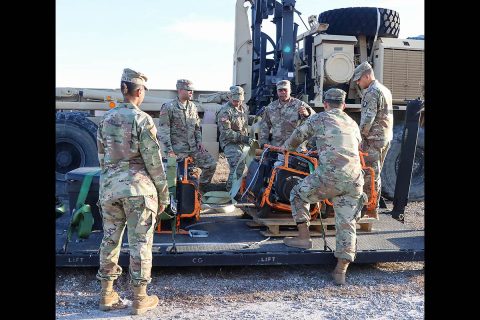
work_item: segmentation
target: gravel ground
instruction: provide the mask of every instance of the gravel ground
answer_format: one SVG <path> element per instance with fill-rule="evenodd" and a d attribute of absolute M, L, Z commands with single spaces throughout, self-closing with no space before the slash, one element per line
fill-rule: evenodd
<path fill-rule="evenodd" d="M 106 312 L 98 311 L 100 284 L 95 277 L 97 268 L 56 268 L 56 319 L 261 319 L 424 319 L 424 262 L 404 262 L 400 263 L 354 264 L 349 267 L 347 275 L 347 285 L 339 287 L 333 284 L 329 274 L 334 266 L 289 265 L 285 266 L 201 267 L 166 268 L 154 267 L 152 271 L 152 282 L 147 291 L 159 295 L 160 303 L 156 309 L 139 316 L 129 316 L 129 309 Z M 424 202 L 410 202 L 405 209 L 405 224 L 414 229 L 424 229 Z M 127 304 L 131 304 L 132 295 L 128 282 L 128 271 L 124 270 L 123 274 L 115 283 L 115 288 Z M 221 155 L 213 183 L 221 185 L 226 179 L 225 160 Z M 392 201 L 387 201 L 388 210 L 392 208 Z"/>

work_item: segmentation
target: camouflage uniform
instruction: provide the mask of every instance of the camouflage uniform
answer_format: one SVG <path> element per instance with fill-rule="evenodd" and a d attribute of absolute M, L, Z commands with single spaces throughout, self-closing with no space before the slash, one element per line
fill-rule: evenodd
<path fill-rule="evenodd" d="M 242 148 L 249 144 L 248 129 L 248 110 L 246 106 L 243 102 L 244 98 L 244 92 L 242 87 L 238 86 L 232 86 L 229 93 L 232 99 L 241 101 L 240 110 L 233 106 L 231 102 L 227 102 L 217 113 L 217 122 L 220 134 L 219 139 L 220 144 L 228 161 L 230 173 L 229 174 L 226 185 L 226 189 L 230 190 L 235 172 L 234 171 L 238 162 L 242 155 Z M 236 176 L 240 177 L 243 173 L 245 166 L 245 162 L 238 165 Z"/>
<path fill-rule="evenodd" d="M 389 89 L 376 80 L 373 80 L 365 91 L 362 101 L 360 128 L 362 139 L 361 151 L 368 153 L 364 158 L 366 166 L 372 167 L 375 175 L 374 187 L 378 195 L 376 206 L 378 209 L 381 191 L 381 179 L 380 175 L 386 155 L 390 147 L 390 143 L 393 136 L 393 118 L 392 95 Z M 354 74 L 353 81 L 358 80 L 365 71 L 373 69 L 368 62 L 364 62 L 357 67 Z M 370 199 L 371 182 L 370 171 L 366 169 L 365 178 L 364 190 Z"/>
<path fill-rule="evenodd" d="M 297 127 L 304 122 L 307 118 L 316 113 L 307 103 L 295 98 L 291 97 L 285 104 L 281 103 L 279 99 L 272 102 L 265 108 L 260 124 L 259 141 L 260 146 L 262 146 L 266 143 L 275 146 L 281 146 Z M 286 88 L 290 88 L 290 81 L 284 80 L 277 83 L 277 89 Z M 305 117 L 299 114 L 298 110 L 301 106 L 305 107 L 309 113 L 309 116 Z M 271 141 L 269 140 L 270 130 L 272 131 L 272 136 Z"/>
<path fill-rule="evenodd" d="M 116 280 L 123 270 L 118 264 L 119 255 L 125 226 L 128 225 L 128 237 L 130 252 L 130 277 L 135 286 L 147 284 L 151 279 L 153 231 L 159 203 L 168 204 L 169 200 L 166 177 L 160 153 L 160 147 L 156 137 L 156 128 L 152 118 L 132 103 L 121 103 L 105 114 L 98 127 L 97 136 L 98 155 L 101 168 L 99 198 L 102 213 L 104 234 L 100 249 L 100 267 L 96 277 L 101 280 Z M 125 69 L 122 80 L 130 82 L 140 79 L 147 79 L 143 75 L 130 69 Z"/>
<path fill-rule="evenodd" d="M 216 168 L 216 162 L 212 155 L 206 151 L 204 153 L 199 151 L 197 145 L 202 142 L 201 133 L 200 120 L 196 106 L 192 101 L 188 101 L 184 107 L 177 97 L 173 100 L 162 105 L 159 116 L 159 123 L 158 138 L 166 148 L 165 153 L 173 151 L 179 159 L 191 156 L 194 160 L 196 166 L 202 169 L 202 173 L 199 180 L 201 184 L 210 183 Z M 193 90 L 192 84 L 189 80 L 181 79 L 177 81 L 177 89 Z"/>
<path fill-rule="evenodd" d="M 356 222 L 366 197 L 362 196 L 363 178 L 358 149 L 361 139 L 358 124 L 339 108 L 334 108 L 312 116 L 296 129 L 284 144 L 285 148 L 292 151 L 304 141 L 313 137 L 315 138 L 318 152 L 319 164 L 315 171 L 304 179 L 293 188 L 290 194 L 290 200 L 292 211 L 292 215 L 297 224 L 306 223 L 310 226 L 310 215 L 309 211 L 310 203 L 315 203 L 325 199 L 331 199 L 335 210 L 336 244 L 335 257 L 354 261 L 356 249 Z M 344 101 L 345 92 L 339 89 L 329 89 L 326 94 L 326 100 Z"/>

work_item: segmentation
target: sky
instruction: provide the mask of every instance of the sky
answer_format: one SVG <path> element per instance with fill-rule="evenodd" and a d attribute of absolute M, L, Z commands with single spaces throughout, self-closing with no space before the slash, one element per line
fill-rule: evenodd
<path fill-rule="evenodd" d="M 130 68 L 148 75 L 148 89 L 175 89 L 176 79 L 185 78 L 192 80 L 198 90 L 213 90 L 226 91 L 232 83 L 234 35 L 235 0 L 179 0 L 175 1 L 159 0 L 56 0 L 56 87 L 99 88 L 115 89 L 119 87 L 120 78 L 124 68 Z M 297 0 L 295 8 L 302 13 L 302 18 L 307 24 L 308 16 L 314 14 L 318 16 L 323 11 L 340 8 L 353 7 L 376 7 L 392 9 L 400 13 L 400 31 L 399 38 L 424 35 L 424 2 L 420 0 L 335 0 Z M 298 34 L 308 31 L 295 13 L 295 20 L 299 25 Z M 274 33 L 270 33 L 271 28 L 265 27 L 264 31 L 274 38 Z M 270 24 L 271 17 L 262 24 Z"/>

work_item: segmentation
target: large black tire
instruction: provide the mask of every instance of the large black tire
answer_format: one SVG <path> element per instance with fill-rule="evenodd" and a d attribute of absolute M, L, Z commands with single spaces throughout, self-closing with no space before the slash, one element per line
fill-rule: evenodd
<path fill-rule="evenodd" d="M 394 195 L 399 162 L 401 152 L 401 142 L 403 131 L 403 125 L 394 127 L 394 137 L 392 141 L 391 146 L 387 154 L 381 174 L 382 194 L 389 199 L 393 199 Z M 409 201 L 423 201 L 425 193 L 424 186 L 424 129 L 419 127 L 417 142 L 410 186 L 409 195 Z"/>
<path fill-rule="evenodd" d="M 96 138 L 97 125 L 86 118 L 86 114 L 81 112 L 56 112 L 56 195 L 64 199 L 68 197 L 66 187 L 66 182 L 65 175 L 66 173 L 79 167 L 99 166 L 97 151 Z"/>
<path fill-rule="evenodd" d="M 325 11 L 319 15 L 318 20 L 321 23 L 328 23 L 329 26 L 325 33 L 339 35 L 351 35 L 355 36 L 360 35 L 364 35 L 374 37 L 377 31 L 377 8 L 373 7 L 352 7 L 348 8 L 343 8 Z M 393 10 L 382 8 L 378 8 L 380 15 L 380 24 L 377 37 L 387 37 L 398 38 L 400 27 L 400 20 L 399 13 Z"/>

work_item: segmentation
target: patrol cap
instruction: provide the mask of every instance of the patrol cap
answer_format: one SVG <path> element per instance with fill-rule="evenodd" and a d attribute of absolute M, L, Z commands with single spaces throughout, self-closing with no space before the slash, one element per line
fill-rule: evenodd
<path fill-rule="evenodd" d="M 244 100 L 244 89 L 240 86 L 231 86 L 229 89 L 231 98 L 234 100 Z"/>
<path fill-rule="evenodd" d="M 291 87 L 290 81 L 288 80 L 281 80 L 276 83 L 277 90 L 280 89 L 290 89 Z"/>
<path fill-rule="evenodd" d="M 355 68 L 354 72 L 353 81 L 357 81 L 362 75 L 365 71 L 369 70 L 373 70 L 371 65 L 366 61 L 363 62 Z"/>
<path fill-rule="evenodd" d="M 180 89 L 189 90 L 194 90 L 193 83 L 193 82 L 187 79 L 178 79 L 176 84 L 176 88 L 180 90 Z"/>
<path fill-rule="evenodd" d="M 340 89 L 336 88 L 331 88 L 325 92 L 324 99 L 325 100 L 337 101 L 343 103 L 345 102 L 346 92 Z"/>
<path fill-rule="evenodd" d="M 135 71 L 129 68 L 125 68 L 122 75 L 121 80 L 122 81 L 143 85 L 145 88 L 145 90 L 148 90 L 146 86 L 145 85 L 145 81 L 146 83 L 148 79 L 143 73 Z"/>

